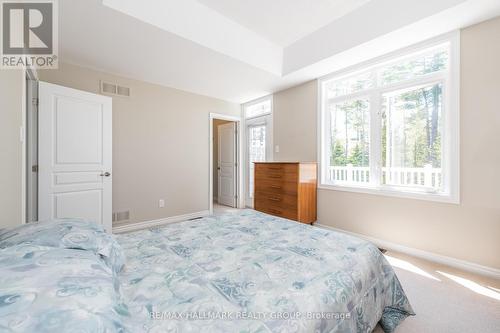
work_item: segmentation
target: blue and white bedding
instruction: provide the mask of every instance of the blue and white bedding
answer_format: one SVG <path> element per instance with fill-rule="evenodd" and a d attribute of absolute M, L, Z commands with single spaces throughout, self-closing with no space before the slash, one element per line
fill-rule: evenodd
<path fill-rule="evenodd" d="M 0 332 L 34 332 L 38 333 L 71 332 L 123 332 L 122 312 L 127 308 L 122 302 L 118 284 L 110 268 L 89 251 L 24 244 L 20 244 L 0 251 Z"/>
<path fill-rule="evenodd" d="M 106 233 L 102 226 L 88 221 L 75 219 L 61 219 L 38 223 L 32 223 L 6 230 L 0 230 L 0 249 L 8 248 L 14 245 L 23 244 L 46 246 L 58 248 L 75 249 L 91 251 L 103 259 L 115 272 L 119 272 L 122 268 L 125 262 L 125 257 L 123 251 L 112 236 Z"/>
<path fill-rule="evenodd" d="M 347 235 L 301 224 L 249 210 L 235 212 L 116 236 L 107 240 L 113 244 L 106 246 L 99 241 L 77 242 L 61 242 L 70 230 L 91 228 L 94 237 L 104 237 L 98 227 L 75 221 L 75 229 L 69 227 L 71 221 L 53 222 L 51 227 L 42 223 L 31 227 L 37 237 L 21 236 L 29 234 L 19 229 L 14 233 L 0 231 L 0 332 L 262 332 L 371 332 L 378 321 L 386 332 L 392 332 L 402 319 L 414 313 L 392 268 L 374 245 Z M 39 231 L 40 225 L 58 230 L 51 241 L 48 231 Z M 126 263 L 121 271 L 120 258 L 126 255 Z"/>

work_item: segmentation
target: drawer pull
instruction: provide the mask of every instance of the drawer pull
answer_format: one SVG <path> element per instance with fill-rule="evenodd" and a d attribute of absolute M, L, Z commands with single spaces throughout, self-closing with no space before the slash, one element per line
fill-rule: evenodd
<path fill-rule="evenodd" d="M 271 188 L 276 189 L 282 189 L 282 187 L 277 185 L 270 185 Z"/>
<path fill-rule="evenodd" d="M 269 175 L 270 178 L 276 178 L 274 179 L 281 178 L 283 177 L 280 175 Z"/>
<path fill-rule="evenodd" d="M 268 169 L 273 170 L 282 170 L 282 168 L 280 167 L 268 167 Z"/>
<path fill-rule="evenodd" d="M 282 211 L 281 211 L 274 209 L 269 209 L 269 211 L 275 214 L 282 214 Z"/>
<path fill-rule="evenodd" d="M 268 200 L 279 202 L 277 201 L 281 201 L 281 198 L 275 197 L 268 197 Z"/>

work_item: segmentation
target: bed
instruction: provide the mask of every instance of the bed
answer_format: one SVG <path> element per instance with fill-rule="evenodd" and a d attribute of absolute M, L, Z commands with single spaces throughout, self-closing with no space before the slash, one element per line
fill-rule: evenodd
<path fill-rule="evenodd" d="M 33 228 L 45 226 L 43 232 L 26 232 L 21 229 L 0 232 L 0 330 L 15 332 L 74 332 L 76 327 L 82 327 L 84 332 L 371 332 L 379 322 L 385 332 L 392 332 L 403 319 L 414 313 L 392 268 L 374 244 L 345 234 L 301 224 L 250 210 L 233 212 L 110 237 L 89 222 L 90 233 L 82 221 L 60 221 L 36 224 Z M 78 318 L 79 326 L 70 326 L 67 318 Z M 38 275 L 47 278 L 37 279 L 29 278 Z M 77 228 L 68 227 L 76 222 Z M 48 232 L 52 228 L 59 230 Z"/>

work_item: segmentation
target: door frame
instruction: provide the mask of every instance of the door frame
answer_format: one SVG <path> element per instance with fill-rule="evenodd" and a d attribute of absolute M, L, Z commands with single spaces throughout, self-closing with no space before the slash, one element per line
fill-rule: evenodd
<path fill-rule="evenodd" d="M 234 194 L 232 199 L 233 203 L 229 206 L 233 207 L 237 207 L 237 177 L 236 179 L 238 161 L 237 163 L 237 137 L 237 130 L 236 123 L 232 121 L 217 125 L 217 138 L 214 137 L 214 141 L 217 139 L 218 152 L 217 161 L 217 165 L 213 165 L 213 169 L 217 168 L 217 179 L 218 180 L 214 179 L 214 184 L 217 183 L 218 185 L 218 192 L 217 201 L 220 205 L 222 197 L 221 192 L 222 160 L 221 158 L 222 150 L 221 148 L 222 144 L 221 128 L 225 126 L 230 126 L 231 134 L 231 139 L 233 145 L 232 154 L 233 161 L 231 167 L 233 175 L 233 181 L 232 185 Z M 216 157 L 217 156 L 213 156 L 215 161 Z"/>
<path fill-rule="evenodd" d="M 236 138 L 236 157 L 237 165 L 235 178 L 237 198 L 235 207 L 240 208 L 244 207 L 244 194 L 243 190 L 244 186 L 242 183 L 243 179 L 242 174 L 243 162 L 242 145 L 244 141 L 242 136 L 241 123 L 241 117 L 214 113 L 209 113 L 209 161 L 208 165 L 209 181 L 209 191 L 208 193 L 209 209 L 210 216 L 213 214 L 213 181 L 214 183 L 213 174 L 213 135 L 214 131 L 213 126 L 213 120 L 217 119 L 221 120 L 232 121 L 236 123 L 236 129 L 237 133 Z"/>
<path fill-rule="evenodd" d="M 22 71 L 23 78 L 22 91 L 22 120 L 20 129 L 21 153 L 22 158 L 21 163 L 21 224 L 25 224 L 28 223 L 28 208 L 29 202 L 28 197 L 29 193 L 28 186 L 30 186 L 29 174 L 31 174 L 31 165 L 28 165 L 31 159 L 28 155 L 29 154 L 28 147 L 28 132 L 30 129 L 28 126 L 28 113 L 34 108 L 32 98 L 34 97 L 38 98 L 36 90 L 36 96 L 33 96 L 33 91 L 28 90 L 29 81 L 39 83 L 38 74 L 35 68 L 25 67 Z"/>
<path fill-rule="evenodd" d="M 266 125 L 266 161 L 270 162 L 274 161 L 274 155 L 276 148 L 274 145 L 274 95 L 272 94 L 251 101 L 241 105 L 241 113 L 244 121 L 243 127 L 245 144 L 244 158 L 243 162 L 244 166 L 243 170 L 244 174 L 244 184 L 245 188 L 244 193 L 244 201 L 245 207 L 253 208 L 253 198 L 250 198 L 248 193 L 249 185 L 249 162 L 248 127 L 253 125 L 264 124 Z M 271 109 L 269 113 L 261 114 L 254 117 L 246 118 L 246 109 L 256 104 L 262 103 L 263 102 L 269 100 L 271 104 Z"/>
<path fill-rule="evenodd" d="M 25 210 L 25 223 L 38 222 L 38 169 L 33 168 L 38 165 L 38 85 L 39 81 L 34 72 L 30 70 L 26 70 L 26 93 L 25 132 L 24 149 L 25 161 L 23 164 L 25 167 L 24 175 L 26 180 L 24 187 L 26 190 L 25 201 L 26 199 Z"/>

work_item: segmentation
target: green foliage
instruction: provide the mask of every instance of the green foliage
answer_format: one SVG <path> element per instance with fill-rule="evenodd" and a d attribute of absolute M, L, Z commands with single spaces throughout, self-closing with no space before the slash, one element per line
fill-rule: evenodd
<path fill-rule="evenodd" d="M 441 167 L 441 143 L 440 126 L 442 90 L 441 84 L 438 84 L 433 86 L 414 90 L 398 95 L 390 100 L 385 100 L 386 109 L 382 115 L 383 122 L 382 145 L 383 152 L 382 161 L 386 166 L 387 152 L 388 148 L 386 144 L 391 133 L 388 133 L 387 125 L 389 121 L 387 113 L 388 103 L 391 103 L 391 110 L 402 124 L 398 127 L 399 131 L 393 125 L 390 129 L 392 132 L 392 153 L 391 160 L 394 166 L 421 168 L 428 164 L 436 168 Z M 404 120 L 400 120 L 402 116 Z"/>
<path fill-rule="evenodd" d="M 355 167 L 365 167 L 369 166 L 369 153 L 367 149 L 363 149 L 358 143 L 354 148 L 348 160 L 348 164 L 352 164 Z"/>
<path fill-rule="evenodd" d="M 334 134 L 332 138 L 331 155 L 331 165 L 340 166 L 345 166 L 352 163 L 355 166 L 369 166 L 369 143 L 368 145 L 369 135 L 367 132 L 369 125 L 368 121 L 369 115 L 369 101 L 360 99 L 336 105 L 334 119 Z M 337 126 L 340 126 L 345 136 L 340 138 L 337 134 Z M 337 117 L 342 114 L 343 124 L 337 123 Z"/>
<path fill-rule="evenodd" d="M 393 95 L 385 95 L 382 110 L 382 164 L 396 167 L 421 168 L 429 164 L 436 168 L 441 167 L 441 133 L 442 101 L 443 95 L 442 84 L 437 84 L 411 90 Z M 369 147 L 370 143 L 369 124 L 369 113 L 370 107 L 369 100 L 361 98 L 333 105 L 332 114 L 332 128 L 331 165 L 344 166 L 351 164 L 356 167 L 364 167 L 369 166 Z M 377 75 L 382 85 L 388 85 L 443 70 L 448 66 L 448 53 L 444 51 L 429 55 L 425 55 L 386 66 L 379 71 Z M 368 74 L 342 81 L 339 85 L 337 93 L 362 90 L 367 86 Z"/>
<path fill-rule="evenodd" d="M 346 156 L 345 155 L 345 151 L 344 147 L 341 142 L 337 140 L 332 146 L 331 159 L 331 165 L 336 166 L 346 166 L 347 164 Z"/>

